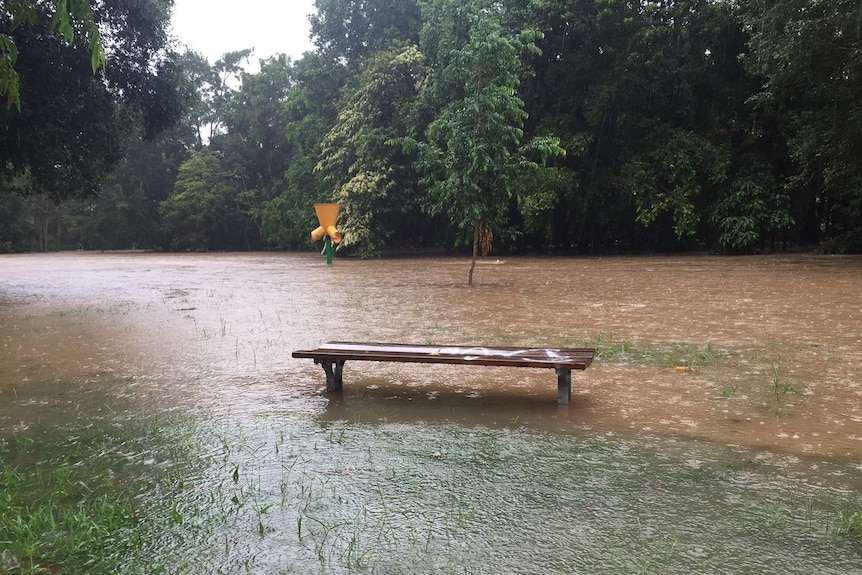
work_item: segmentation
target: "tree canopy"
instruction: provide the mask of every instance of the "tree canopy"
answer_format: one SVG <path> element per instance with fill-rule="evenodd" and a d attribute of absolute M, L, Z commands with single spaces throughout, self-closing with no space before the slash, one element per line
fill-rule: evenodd
<path fill-rule="evenodd" d="M 28 194 L 44 193 L 55 198 L 79 196 L 94 193 L 102 180 L 122 157 L 132 126 L 140 126 L 144 137 L 149 137 L 173 124 L 182 111 L 181 96 L 177 88 L 177 65 L 168 45 L 167 29 L 171 5 L 163 0 L 119 0 L 93 5 L 80 1 L 29 2 L 20 0 L 12 3 L 0 22 L 0 35 L 7 50 L 14 45 L 14 57 L 7 57 L 0 71 L 2 86 L 15 105 L 0 111 L 0 176 L 8 187 L 14 179 L 17 192 Z M 105 65 L 106 54 L 112 64 Z"/>
<path fill-rule="evenodd" d="M 86 43 L 90 52 L 92 70 L 94 74 L 99 68 L 105 66 L 107 61 L 99 27 L 95 21 L 92 8 L 89 0 L 52 0 L 48 2 L 38 2 L 34 0 L 10 0 L 4 8 L 0 9 L 0 87 L 0 97 L 6 96 L 9 107 L 14 105 L 20 109 L 20 79 L 16 66 L 19 53 L 19 45 L 12 33 L 19 29 L 30 31 L 35 27 L 44 27 L 46 21 L 50 21 L 50 29 L 57 32 L 68 43 L 73 43 L 77 39 Z"/>

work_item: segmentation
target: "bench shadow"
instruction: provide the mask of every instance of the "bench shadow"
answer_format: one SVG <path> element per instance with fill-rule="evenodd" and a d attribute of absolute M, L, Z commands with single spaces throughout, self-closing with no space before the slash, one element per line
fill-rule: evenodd
<path fill-rule="evenodd" d="M 467 391 L 425 386 L 391 385 L 376 379 L 355 381 L 345 386 L 343 391 L 334 393 L 320 392 L 328 401 L 321 416 L 322 420 L 373 423 L 456 423 L 465 425 L 506 426 L 524 426 L 555 429 L 568 428 L 577 423 L 590 403 L 590 396 L 574 393 L 569 405 L 558 405 L 555 387 L 539 392 L 526 388 L 514 388 L 503 390 L 475 390 Z"/>

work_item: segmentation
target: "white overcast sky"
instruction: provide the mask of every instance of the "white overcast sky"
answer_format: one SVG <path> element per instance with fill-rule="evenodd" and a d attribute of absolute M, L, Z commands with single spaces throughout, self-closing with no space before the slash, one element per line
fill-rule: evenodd
<path fill-rule="evenodd" d="M 174 0 L 172 26 L 174 34 L 182 44 L 205 56 L 212 64 L 226 52 L 250 48 L 255 49 L 247 69 L 257 72 L 259 59 L 266 58 L 277 53 L 284 53 L 296 60 L 313 47 L 309 39 L 309 28 L 308 15 L 315 11 L 313 0 Z"/>

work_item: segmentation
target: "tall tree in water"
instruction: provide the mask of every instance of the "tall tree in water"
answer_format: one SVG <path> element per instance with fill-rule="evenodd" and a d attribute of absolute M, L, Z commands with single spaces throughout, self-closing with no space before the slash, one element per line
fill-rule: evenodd
<path fill-rule="evenodd" d="M 480 251 L 485 255 L 491 247 L 494 230 L 504 229 L 507 224 L 508 208 L 515 192 L 513 182 L 518 170 L 526 166 L 535 166 L 521 148 L 523 122 L 528 115 L 516 91 L 523 73 L 522 56 L 537 52 L 534 32 L 524 32 L 519 35 L 506 34 L 492 8 L 480 12 L 473 23 L 466 44 L 450 53 L 450 60 L 436 80 L 443 85 L 432 89 L 448 99 L 426 131 L 427 142 L 420 144 L 419 167 L 427 174 L 423 181 L 430 187 L 434 212 L 447 214 L 458 233 L 460 242 L 472 243 L 472 256 L 467 285 L 472 285 L 476 259 Z M 529 148 L 538 153 L 542 162 L 551 154 L 563 152 L 555 139 L 546 138 L 532 143 Z"/>
<path fill-rule="evenodd" d="M 292 148 L 287 139 L 288 122 L 285 106 L 292 84 L 290 60 L 283 53 L 260 61 L 260 70 L 257 74 L 241 73 L 242 84 L 229 100 L 221 115 L 225 132 L 212 139 L 211 148 L 221 153 L 240 184 L 239 202 L 254 227 L 246 232 L 253 248 L 261 247 L 261 225 L 263 210 L 266 203 L 272 201 L 284 186 L 284 175 L 290 163 Z"/>
<path fill-rule="evenodd" d="M 170 248 L 179 251 L 216 251 L 242 248 L 251 250 L 250 239 L 247 234 L 249 228 L 246 216 L 238 201 L 239 191 L 235 175 L 220 156 L 207 148 L 195 153 L 179 167 L 178 175 L 173 194 L 159 205 L 166 234 L 170 239 Z"/>

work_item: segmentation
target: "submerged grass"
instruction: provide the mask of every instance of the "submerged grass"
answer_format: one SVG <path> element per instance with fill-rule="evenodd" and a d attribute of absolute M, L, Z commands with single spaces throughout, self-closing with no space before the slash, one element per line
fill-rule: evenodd
<path fill-rule="evenodd" d="M 174 485 L 182 482 L 182 474 L 195 469 L 193 432 L 183 424 L 174 421 L 167 427 L 146 421 L 111 423 L 92 420 L 88 423 L 34 428 L 0 438 L 0 574 L 6 575 L 55 573 L 78 574 L 130 572 L 128 566 L 138 562 L 134 559 L 149 553 L 177 515 L 153 513 L 146 496 L 153 486 L 163 482 Z M 161 571 L 156 561 L 143 572 L 154 573 Z"/>
<path fill-rule="evenodd" d="M 114 571 L 119 560 L 130 548 L 140 544 L 140 539 L 134 534 L 138 526 L 134 503 L 126 492 L 116 486 L 110 468 L 99 464 L 97 455 L 105 445 L 96 438 L 77 438 L 58 445 L 16 436 L 0 462 L 0 545 L 3 551 L 0 573 L 93 573 Z"/>
<path fill-rule="evenodd" d="M 835 534 L 862 542 L 862 509 L 855 511 L 851 511 L 842 509 L 838 511 L 837 520 L 835 528 Z"/>
<path fill-rule="evenodd" d="M 706 573 L 754 545 L 748 565 L 766 565 L 783 552 L 785 540 L 804 541 L 823 555 L 804 558 L 804 565 L 816 566 L 827 560 L 839 570 L 853 562 L 853 550 L 840 547 L 842 541 L 859 542 L 861 517 L 857 498 L 798 499 L 799 484 L 772 484 L 769 460 L 737 465 L 719 453 L 711 464 L 689 465 L 693 448 L 671 443 L 655 447 L 597 434 L 567 436 L 520 430 L 440 425 L 372 425 L 281 416 L 252 420 L 167 421 L 45 430 L 12 435 L 0 443 L 2 479 L 0 497 L 0 573 L 251 573 L 465 573 L 482 564 L 481 573 L 552 573 L 556 572 L 691 573 L 693 552 Z M 750 489 L 748 485 L 770 485 L 770 489 Z"/>
<path fill-rule="evenodd" d="M 523 346 L 544 345 L 565 348 L 592 348 L 596 350 L 596 359 L 619 364 L 646 365 L 667 369 L 695 370 L 717 366 L 731 355 L 727 350 L 719 349 L 711 341 L 701 345 L 684 342 L 660 342 L 649 345 L 636 345 L 618 338 L 614 333 L 602 332 L 595 335 L 578 339 L 565 335 L 540 331 L 533 331 L 526 335 L 503 331 L 493 335 L 489 342 L 486 333 L 482 339 L 486 345 Z M 439 326 L 435 325 L 427 328 L 428 336 L 424 343 L 431 345 L 439 344 L 439 339 L 431 333 Z M 466 338 L 472 341 L 477 339 Z"/>
<path fill-rule="evenodd" d="M 728 357 L 728 353 L 715 347 L 710 341 L 701 346 L 680 342 L 666 342 L 644 347 L 637 347 L 627 342 L 618 340 L 612 333 L 601 333 L 580 342 L 579 347 L 596 348 L 596 358 L 617 363 L 646 364 L 668 369 L 672 368 L 699 369 L 715 366 L 721 361 Z"/>
<path fill-rule="evenodd" d="M 786 370 L 782 365 L 780 355 L 775 361 L 769 359 L 767 368 L 764 368 L 768 375 L 768 393 L 770 400 L 766 404 L 774 411 L 776 415 L 782 415 L 787 404 L 787 400 L 790 395 L 800 396 L 805 396 L 808 392 L 808 386 L 804 383 L 790 377 Z"/>

